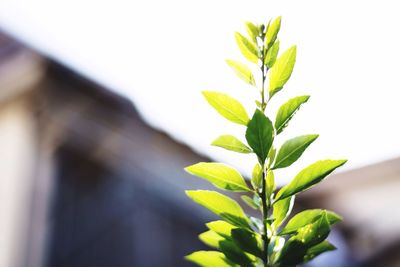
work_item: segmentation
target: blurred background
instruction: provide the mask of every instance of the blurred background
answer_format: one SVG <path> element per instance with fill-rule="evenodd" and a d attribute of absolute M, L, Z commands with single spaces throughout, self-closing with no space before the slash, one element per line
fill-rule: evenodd
<path fill-rule="evenodd" d="M 231 164 L 248 176 L 252 168 L 253 156 L 235 155 L 208 145 L 214 138 L 223 133 L 242 135 L 244 130 L 220 118 L 201 98 L 201 90 L 216 90 L 226 92 L 243 101 L 251 115 L 258 93 L 235 78 L 223 61 L 227 58 L 243 60 L 235 46 L 233 31 L 244 31 L 243 22 L 247 20 L 263 23 L 279 15 L 283 16 L 280 38 L 283 49 L 298 44 L 298 58 L 292 79 L 271 104 L 271 114 L 289 97 L 311 93 L 311 99 L 297 115 L 279 142 L 299 134 L 320 133 L 321 137 L 292 168 L 276 173 L 281 185 L 290 180 L 301 168 L 321 158 L 349 158 L 345 168 L 298 198 L 295 209 L 328 208 L 344 216 L 344 222 L 336 227 L 330 238 L 339 249 L 314 260 L 308 266 L 347 267 L 400 267 L 400 148 L 398 63 L 400 59 L 398 30 L 400 23 L 396 1 L 277 1 L 153 1 L 1 0 L 0 9 L 0 266 L 9 267 L 115 267 L 194 266 L 182 257 L 197 249 L 205 249 L 196 236 L 205 230 L 204 223 L 216 219 L 212 214 L 188 200 L 184 194 L 185 189 L 212 188 L 208 183 L 187 174 L 181 169 L 196 162 L 214 160 Z"/>

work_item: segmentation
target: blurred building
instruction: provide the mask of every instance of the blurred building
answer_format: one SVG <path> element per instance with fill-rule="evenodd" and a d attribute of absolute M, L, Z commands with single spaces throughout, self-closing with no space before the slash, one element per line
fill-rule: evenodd
<path fill-rule="evenodd" d="M 208 160 L 165 134 L 148 126 L 141 118 L 130 101 L 41 56 L 2 34 L 0 38 L 0 190 L 0 266 L 11 267 L 23 266 L 32 267 L 99 267 L 114 266 L 118 267 L 193 266 L 182 260 L 183 256 L 194 250 L 204 248 L 196 238 L 197 234 L 205 230 L 203 223 L 215 219 L 213 215 L 187 200 L 183 189 L 194 188 L 209 188 L 209 184 L 184 173 L 181 168 L 196 162 Z M 393 208 L 399 197 L 395 191 L 399 190 L 400 160 L 395 160 L 331 177 L 322 187 L 309 191 L 299 203 L 303 207 L 321 206 L 332 209 L 344 215 L 345 221 L 333 235 L 347 248 L 323 259 L 320 266 L 400 266 L 398 251 L 400 236 L 400 214 Z"/>

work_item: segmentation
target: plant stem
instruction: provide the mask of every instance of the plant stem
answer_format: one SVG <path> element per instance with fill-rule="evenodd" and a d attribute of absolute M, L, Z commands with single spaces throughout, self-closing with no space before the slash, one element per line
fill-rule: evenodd
<path fill-rule="evenodd" d="M 263 178 L 262 183 L 262 190 L 260 196 L 262 200 L 262 215 L 263 231 L 262 235 L 263 245 L 263 253 L 264 257 L 263 262 L 264 260 L 264 266 L 267 267 L 268 265 L 268 247 L 269 241 L 268 237 L 266 224 L 266 220 L 268 217 L 268 212 L 269 208 L 267 203 L 266 188 L 266 172 L 264 164 L 263 163 L 262 168 L 263 172 L 262 173 Z"/>

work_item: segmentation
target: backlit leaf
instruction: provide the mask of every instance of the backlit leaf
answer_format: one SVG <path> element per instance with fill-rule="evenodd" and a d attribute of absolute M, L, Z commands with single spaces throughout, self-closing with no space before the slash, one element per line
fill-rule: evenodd
<path fill-rule="evenodd" d="M 231 235 L 231 230 L 237 228 L 237 227 L 225 221 L 219 220 L 215 221 L 213 221 L 206 224 L 206 225 L 209 229 L 226 238 L 229 238 Z"/>
<path fill-rule="evenodd" d="M 225 238 L 213 231 L 209 230 L 210 231 L 203 232 L 203 233 L 199 235 L 199 239 L 204 243 L 209 246 L 213 248 L 219 248 L 219 242 L 223 241 L 224 239 Z"/>
<path fill-rule="evenodd" d="M 289 221 L 280 233 L 280 235 L 284 235 L 291 234 L 295 232 L 299 229 L 318 220 L 323 213 L 324 212 L 326 212 L 327 218 L 330 225 L 332 225 L 342 220 L 342 218 L 337 214 L 331 211 L 329 211 L 318 209 L 313 209 L 309 210 L 306 210 L 299 213 L 294 216 Z"/>
<path fill-rule="evenodd" d="M 295 196 L 292 196 L 279 201 L 273 204 L 273 216 L 274 220 L 272 224 L 274 228 L 278 228 L 285 220 L 290 214 L 292 210 L 294 204 Z"/>
<path fill-rule="evenodd" d="M 190 261 L 197 264 L 198 265 L 204 267 L 211 267 L 209 266 L 218 267 L 241 267 L 229 261 L 223 253 L 215 251 L 196 251 L 198 252 L 194 252 L 191 254 L 186 256 L 185 258 Z"/>
<path fill-rule="evenodd" d="M 252 153 L 252 150 L 247 146 L 235 137 L 231 135 L 222 135 L 212 142 L 212 145 L 215 146 L 221 147 L 228 150 L 236 152 L 248 154 L 248 153 Z"/>
<path fill-rule="evenodd" d="M 293 98 L 288 101 L 281 106 L 278 111 L 277 114 L 275 122 L 276 135 L 277 134 L 281 133 L 293 116 L 303 103 L 307 102 L 309 98 L 309 96 L 300 96 Z"/>
<path fill-rule="evenodd" d="M 231 167 L 227 165 L 222 163 L 206 162 L 201 162 L 185 168 L 186 171 L 191 174 L 209 181 L 210 182 L 217 187 L 221 189 L 233 191 L 237 192 L 252 191 L 248 188 L 244 179 L 238 171 Z"/>
<path fill-rule="evenodd" d="M 275 41 L 279 32 L 281 24 L 281 17 L 279 16 L 271 23 L 269 25 L 267 29 L 266 36 L 268 47 L 270 47 Z"/>
<path fill-rule="evenodd" d="M 249 220 L 240 206 L 236 201 L 220 193 L 214 191 L 202 190 L 189 190 L 185 192 L 193 201 L 206 208 L 212 212 L 219 216 L 228 222 L 236 226 L 243 227 L 249 227 Z"/>
<path fill-rule="evenodd" d="M 271 97 L 276 93 L 281 90 L 286 83 L 289 79 L 292 73 L 296 60 L 296 46 L 293 46 L 287 50 L 278 58 L 269 72 L 269 92 Z"/>
<path fill-rule="evenodd" d="M 249 40 L 241 34 L 237 32 L 235 34 L 235 38 L 238 46 L 241 52 L 245 58 L 252 62 L 256 64 L 258 63 L 258 50 L 256 46 L 253 42 Z"/>
<path fill-rule="evenodd" d="M 277 155 L 275 163 L 273 169 L 275 169 L 287 167 L 294 163 L 301 156 L 308 146 L 318 138 L 318 135 L 314 134 L 312 135 L 304 135 L 293 138 L 285 142 L 280 149 Z"/>
<path fill-rule="evenodd" d="M 256 210 L 258 210 L 260 208 L 259 205 L 257 205 L 252 198 L 246 195 L 242 195 L 241 197 L 242 201 L 248 205 L 250 207 Z"/>
<path fill-rule="evenodd" d="M 250 69 L 244 64 L 237 61 L 231 60 L 226 60 L 226 62 L 232 69 L 238 77 L 247 83 L 254 86 L 256 85 L 255 82 L 254 77 Z"/>
<path fill-rule="evenodd" d="M 256 38 L 259 34 L 259 27 L 254 24 L 251 22 L 245 22 L 246 30 L 249 36 L 254 43 L 257 43 Z"/>
<path fill-rule="evenodd" d="M 264 113 L 257 109 L 254 114 L 248 125 L 246 132 L 246 138 L 249 145 L 257 155 L 260 161 L 260 163 L 264 163 L 267 156 L 271 147 L 273 140 L 274 130 L 271 122 L 264 114 Z"/>
<path fill-rule="evenodd" d="M 221 93 L 217 92 L 207 91 L 202 91 L 203 94 L 209 104 L 219 113 L 224 117 L 232 122 L 240 124 L 245 125 L 249 122 L 249 118 L 246 111 L 240 102 L 226 94 Z"/>
<path fill-rule="evenodd" d="M 252 173 L 252 177 L 251 181 L 252 185 L 255 190 L 260 189 L 262 185 L 262 181 L 263 177 L 261 165 L 258 162 L 254 167 Z"/>
<path fill-rule="evenodd" d="M 266 56 L 265 54 L 264 64 L 269 68 L 273 67 L 274 63 L 276 62 L 277 56 L 279 52 L 280 44 L 281 43 L 277 40 L 267 51 Z"/>
<path fill-rule="evenodd" d="M 312 187 L 323 179 L 337 168 L 341 166 L 346 163 L 346 160 L 322 160 L 316 162 L 302 170 L 290 183 L 282 188 L 278 193 L 276 197 L 276 200 L 284 199 L 285 198 L 306 190 Z"/>

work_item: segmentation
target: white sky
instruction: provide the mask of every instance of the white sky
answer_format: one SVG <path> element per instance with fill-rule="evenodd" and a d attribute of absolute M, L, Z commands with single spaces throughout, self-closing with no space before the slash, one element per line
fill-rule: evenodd
<path fill-rule="evenodd" d="M 348 169 L 399 156 L 400 148 L 400 129 L 398 125 L 400 86 L 399 74 L 400 46 L 399 30 L 400 22 L 398 1 L 339 0 L 331 1 L 312 0 L 294 1 L 265 1 L 204 0 L 200 1 L 158 0 L 137 1 L 65 0 L 0 0 L 0 24 L 3 29 L 12 33 L 32 46 L 113 90 L 132 99 L 144 118 L 152 125 L 165 131 L 175 138 L 188 144 L 197 151 L 237 167 L 248 174 L 255 160 L 253 156 L 242 155 L 209 146 L 210 142 L 221 134 L 234 134 L 243 139 L 244 127 L 227 122 L 208 106 L 200 94 L 201 90 L 215 90 L 225 92 L 241 100 L 246 106 L 250 117 L 255 109 L 253 102 L 259 92 L 238 80 L 224 62 L 226 58 L 243 59 L 237 50 L 233 35 L 234 31 L 244 31 L 243 22 L 247 20 L 262 22 L 279 15 L 283 17 L 280 39 L 282 50 L 294 44 L 298 44 L 298 57 L 294 73 L 290 81 L 274 100 L 270 108 L 272 112 L 289 97 L 305 94 L 312 94 L 310 100 L 295 117 L 279 141 L 302 134 L 311 133 L 320 133 L 320 137 L 303 156 L 303 161 L 280 173 L 284 177 L 289 178 L 303 167 L 316 160 L 327 158 L 349 158 Z"/>

